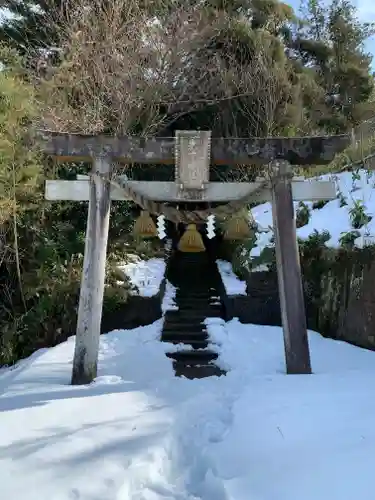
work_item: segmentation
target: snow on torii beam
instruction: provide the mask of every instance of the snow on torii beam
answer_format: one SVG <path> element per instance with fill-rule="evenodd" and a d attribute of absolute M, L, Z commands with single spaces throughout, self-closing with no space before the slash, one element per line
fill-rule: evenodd
<path fill-rule="evenodd" d="M 336 135 L 338 136 L 286 137 L 254 138 L 211 138 L 211 163 L 218 165 L 267 163 L 272 159 L 283 159 L 294 165 L 322 165 L 330 163 L 336 155 L 350 145 L 351 135 Z M 90 136 L 86 135 L 66 134 L 44 131 L 40 135 L 44 152 L 60 161 L 91 161 L 96 156 L 105 154 L 115 160 L 127 163 L 151 163 L 174 164 L 175 158 L 175 137 L 139 137 L 135 136 L 113 137 L 101 135 Z"/>

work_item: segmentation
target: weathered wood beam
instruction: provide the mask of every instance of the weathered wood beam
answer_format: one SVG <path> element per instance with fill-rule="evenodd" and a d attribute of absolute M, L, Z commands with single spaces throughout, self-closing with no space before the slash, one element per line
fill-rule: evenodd
<path fill-rule="evenodd" d="M 231 165 L 235 164 L 250 165 L 257 163 L 267 163 L 272 159 L 282 158 L 295 165 L 322 165 L 330 163 L 336 154 L 342 152 L 351 142 L 351 135 L 339 135 L 335 136 L 296 137 L 247 138 L 211 138 L 211 163 L 219 165 Z M 175 141 L 174 137 L 160 138 L 148 138 L 132 136 L 120 137 L 75 135 L 71 134 L 61 134 L 50 132 L 41 132 L 39 136 L 42 148 L 46 154 L 50 155 L 61 161 L 90 161 L 99 154 L 106 154 L 116 161 L 127 163 L 153 163 L 174 164 L 175 158 Z"/>
<path fill-rule="evenodd" d="M 77 174 L 76 176 L 76 180 L 89 180 L 90 176 L 89 175 L 81 174 Z M 295 181 L 303 181 L 308 180 L 306 181 L 310 180 L 304 176 L 293 176 L 292 180 Z M 265 177 L 257 176 L 255 180 L 257 182 L 263 182 L 265 181 Z M 119 178 L 122 178 L 128 180 L 127 176 L 119 176 Z M 218 181 L 213 181 L 213 183 L 216 182 L 220 182 Z M 147 181 L 148 182 L 155 182 L 153 181 Z M 157 181 L 160 182 L 165 182 L 163 181 Z M 142 182 L 146 182 L 146 181 L 142 181 Z"/>
<path fill-rule="evenodd" d="M 272 188 L 272 211 L 274 227 L 277 270 L 285 352 L 287 374 L 311 374 L 311 367 L 302 281 L 296 231 L 295 216 L 293 203 L 292 188 L 290 176 L 292 169 L 287 161 L 273 161 L 272 166 L 273 171 Z"/>
<path fill-rule="evenodd" d="M 94 176 L 87 183 L 87 196 L 89 202 L 83 270 L 81 283 L 74 357 L 73 362 L 72 385 L 89 384 L 97 375 L 97 369 L 102 312 L 104 290 L 106 257 L 110 211 L 110 186 L 109 181 L 102 177 Z M 93 169 L 105 175 L 110 175 L 111 163 L 107 157 L 99 157 L 94 160 Z"/>
<path fill-rule="evenodd" d="M 52 180 L 46 181 L 45 198 L 51 201 L 87 201 L 89 198 L 89 193 L 90 189 L 88 180 L 65 181 L 63 180 Z M 332 200 L 337 197 L 335 184 L 331 181 L 292 181 L 292 187 L 293 199 L 296 201 L 309 201 Z M 207 202 L 227 202 L 241 198 L 247 194 L 251 186 L 259 186 L 261 182 L 253 183 L 225 183 L 213 182 L 208 185 L 203 197 L 196 200 L 189 199 L 188 201 Z M 173 182 L 143 181 L 127 181 L 130 186 L 146 197 L 155 201 L 166 202 L 170 202 L 187 201 L 178 196 L 178 186 Z M 262 202 L 271 201 L 271 193 L 270 189 L 265 188 L 254 195 L 251 202 Z M 111 190 L 111 200 L 124 201 L 129 200 L 122 190 L 112 187 Z"/>

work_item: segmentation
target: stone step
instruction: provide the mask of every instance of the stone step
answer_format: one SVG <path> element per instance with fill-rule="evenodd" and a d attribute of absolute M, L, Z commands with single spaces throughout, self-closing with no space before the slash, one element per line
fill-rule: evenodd
<path fill-rule="evenodd" d="M 207 305 L 211 305 L 215 306 L 220 304 L 215 304 L 218 303 L 222 304 L 221 303 L 219 299 L 212 298 L 208 298 L 203 300 L 201 298 L 197 298 L 193 296 L 188 296 L 184 298 L 175 299 L 176 305 L 182 307 L 186 304 L 190 304 L 194 306 L 198 306 L 202 305 L 207 307 Z"/>
<path fill-rule="evenodd" d="M 216 316 L 220 316 L 223 310 L 223 306 L 218 304 L 219 305 L 202 304 L 194 305 L 196 304 L 187 303 L 180 306 L 179 311 L 184 315 L 204 315 L 204 317 Z"/>
<path fill-rule="evenodd" d="M 192 307 L 196 308 L 198 310 L 206 309 L 210 309 L 212 307 L 217 307 L 221 305 L 221 304 L 220 300 L 216 299 L 206 299 L 200 300 L 193 297 L 186 297 L 188 298 L 177 300 L 175 300 L 176 305 L 182 310 L 186 307 L 190 309 Z"/>
<path fill-rule="evenodd" d="M 192 275 L 188 280 L 175 279 L 173 280 L 177 289 L 177 293 L 180 291 L 186 291 L 188 290 L 192 292 L 204 292 L 215 293 L 219 287 L 218 283 L 213 283 L 209 285 L 208 283 L 201 283 L 202 275 L 205 271 L 202 271 L 196 275 Z"/>
<path fill-rule="evenodd" d="M 209 337 L 203 322 L 208 317 L 223 317 L 224 307 L 220 299 L 221 279 L 216 265 L 208 253 L 188 254 L 173 252 L 168 268 L 167 278 L 177 287 L 175 301 L 178 309 L 173 311 L 167 311 L 165 315 L 161 341 L 175 344 L 183 344 L 194 348 L 165 354 L 172 360 L 176 376 L 183 376 L 191 379 L 222 375 L 226 373 L 212 362 L 219 357 L 217 353 L 209 349 Z"/>
<path fill-rule="evenodd" d="M 190 320 L 185 321 L 176 321 L 172 322 L 168 321 L 164 323 L 163 328 L 163 332 L 175 331 L 186 332 L 194 331 L 199 332 L 205 331 L 205 325 L 198 321 L 194 323 Z"/>
<path fill-rule="evenodd" d="M 208 307 L 199 311 L 180 309 L 179 310 L 167 311 L 165 314 L 165 322 L 170 321 L 185 321 L 190 318 L 193 321 L 204 321 L 208 317 L 221 317 L 221 312 L 218 308 L 212 309 Z"/>
<path fill-rule="evenodd" d="M 207 254 L 201 253 L 189 253 L 191 254 L 186 253 L 182 254 L 174 254 L 172 264 L 183 262 L 185 264 L 198 264 L 202 265 L 203 264 L 212 265 L 212 262 Z"/>
<path fill-rule="evenodd" d="M 221 295 L 216 291 L 197 291 L 193 290 L 189 287 L 187 287 L 182 290 L 176 292 L 176 299 L 180 298 L 191 297 L 195 297 L 198 299 L 208 299 L 212 297 L 218 297 Z"/>
<path fill-rule="evenodd" d="M 176 304 L 181 306 L 186 303 L 193 303 L 198 305 L 201 304 L 205 305 L 209 305 L 213 302 L 219 302 L 220 300 L 215 298 L 208 295 L 204 297 L 198 297 L 192 294 L 191 295 L 179 296 L 181 297 L 176 296 L 175 301 Z"/>
<path fill-rule="evenodd" d="M 192 290 L 191 288 L 187 288 L 183 290 L 177 290 L 176 293 L 176 299 L 179 298 L 190 297 L 192 296 L 200 299 L 201 298 L 206 298 L 215 297 L 219 296 L 219 293 L 214 291 L 204 290 Z"/>
<path fill-rule="evenodd" d="M 188 309 L 184 309 L 178 310 L 179 314 L 175 314 L 173 315 L 169 314 L 165 318 L 163 327 L 169 324 L 179 324 L 183 325 L 190 324 L 195 327 L 199 326 L 200 328 L 204 327 L 203 322 L 206 318 L 205 313 L 208 312 L 210 308 L 206 308 L 205 310 L 199 311 L 199 315 L 196 311 Z"/>
<path fill-rule="evenodd" d="M 213 270 L 214 268 L 211 263 L 206 261 L 190 260 L 184 260 L 186 259 L 178 261 L 177 260 L 173 262 L 169 268 L 171 270 L 177 271 L 179 270 L 181 265 L 185 266 L 184 267 L 182 275 L 183 277 L 185 274 L 185 270 L 188 269 L 204 269 L 202 268 Z"/>
<path fill-rule="evenodd" d="M 171 331 L 165 332 L 163 331 L 161 335 L 161 340 L 163 341 L 177 343 L 182 342 L 180 343 L 185 343 L 207 341 L 209 337 L 207 332 L 181 332 L 177 331 L 173 332 Z"/>
<path fill-rule="evenodd" d="M 206 318 L 221 318 L 221 316 L 213 316 L 208 314 L 206 315 L 193 318 L 189 315 L 183 316 L 171 316 L 164 322 L 163 331 L 164 330 L 169 330 L 174 329 L 168 325 L 174 325 L 174 328 L 178 329 L 182 325 L 183 329 L 185 325 L 189 325 L 191 329 L 195 331 L 199 331 L 206 330 L 206 326 L 204 322 L 205 322 Z M 168 328 L 164 328 L 166 326 Z"/>
<path fill-rule="evenodd" d="M 210 290 L 215 289 L 221 284 L 215 280 L 207 280 L 203 278 L 206 274 L 206 270 L 201 270 L 196 273 L 192 273 L 185 277 L 184 278 L 178 277 L 178 282 L 183 285 L 188 284 L 193 288 L 199 290 Z M 181 285 L 178 285 L 176 289 L 180 289 Z M 199 281 L 195 280 L 199 277 Z"/>
<path fill-rule="evenodd" d="M 217 353 L 210 350 L 204 349 L 202 350 L 191 350 L 181 351 L 166 353 L 167 357 L 174 360 L 182 362 L 189 365 L 196 365 L 209 364 L 209 362 L 218 358 L 218 353 Z"/>
<path fill-rule="evenodd" d="M 213 269 L 212 265 L 211 263 L 206 261 L 192 260 L 182 259 L 184 260 L 175 260 L 168 269 L 172 270 L 177 271 L 179 270 L 181 265 L 184 265 L 183 272 L 184 273 L 186 269 L 200 269 L 204 268 L 209 269 Z"/>
<path fill-rule="evenodd" d="M 221 376 L 226 373 L 214 364 L 198 365 L 189 365 L 179 361 L 174 361 L 173 366 L 176 376 L 185 377 L 189 379 L 210 377 L 211 376 Z"/>
<path fill-rule="evenodd" d="M 193 347 L 193 349 L 204 349 L 208 347 L 209 343 L 208 344 L 208 339 L 206 340 L 196 340 L 191 338 L 189 339 L 183 338 L 185 339 L 179 339 L 163 340 L 163 342 L 173 344 L 175 345 L 180 344 L 184 344 L 184 345 Z"/>
<path fill-rule="evenodd" d="M 198 282 L 193 283 L 197 286 L 213 287 L 217 286 L 220 282 L 214 270 L 206 265 L 197 267 L 189 266 L 185 266 L 185 264 L 180 264 L 174 269 L 169 269 L 168 274 L 177 278 L 182 283 L 188 283 L 192 281 L 192 277 L 198 276 L 202 279 Z M 183 274 L 181 274 L 181 269 L 183 269 Z"/>
<path fill-rule="evenodd" d="M 195 262 L 192 261 L 188 262 L 176 262 L 172 265 L 168 267 L 168 272 L 172 274 L 173 273 L 181 278 L 181 280 L 190 278 L 188 272 L 194 272 L 196 273 L 204 271 L 209 271 L 204 275 L 207 277 L 207 281 L 212 282 L 217 276 L 215 270 L 209 263 L 199 262 Z"/>
<path fill-rule="evenodd" d="M 204 298 L 208 297 L 208 298 L 215 294 L 212 292 L 205 290 L 193 290 L 191 287 L 187 286 L 182 289 L 184 290 L 177 290 L 176 293 L 176 298 L 181 297 L 187 297 L 194 296 L 198 298 Z"/>

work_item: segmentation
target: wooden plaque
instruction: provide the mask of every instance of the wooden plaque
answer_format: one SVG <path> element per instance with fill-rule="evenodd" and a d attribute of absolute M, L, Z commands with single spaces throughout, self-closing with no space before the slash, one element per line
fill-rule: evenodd
<path fill-rule="evenodd" d="M 209 180 L 210 155 L 211 135 L 211 131 L 176 131 L 175 140 L 175 180 L 179 187 L 181 193 L 181 197 L 188 200 L 192 196 L 188 193 L 192 191 L 196 197 L 198 191 L 203 192 Z"/>

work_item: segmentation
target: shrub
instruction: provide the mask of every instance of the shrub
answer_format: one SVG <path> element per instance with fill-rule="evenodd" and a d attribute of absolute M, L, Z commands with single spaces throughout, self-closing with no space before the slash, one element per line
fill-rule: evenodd
<path fill-rule="evenodd" d="M 355 229 L 359 229 L 371 221 L 372 217 L 366 214 L 365 209 L 366 211 L 366 208 L 362 202 L 361 200 L 355 200 L 353 207 L 349 210 L 349 212 L 351 220 L 352 227 Z"/>
<path fill-rule="evenodd" d="M 301 202 L 300 201 L 298 208 L 296 212 L 296 227 L 299 228 L 304 226 L 307 225 L 310 219 L 310 211 L 308 207 L 305 203 Z"/>

